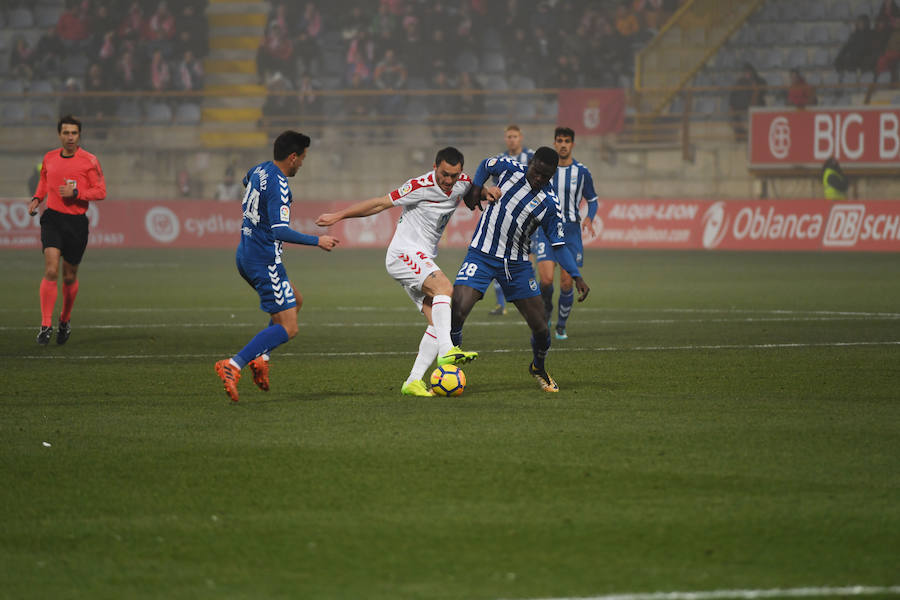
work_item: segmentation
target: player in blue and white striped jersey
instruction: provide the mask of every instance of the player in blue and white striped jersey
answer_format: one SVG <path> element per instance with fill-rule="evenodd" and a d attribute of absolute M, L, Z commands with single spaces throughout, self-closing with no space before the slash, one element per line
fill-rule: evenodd
<path fill-rule="evenodd" d="M 510 158 L 526 166 L 529 164 L 535 152 L 523 145 L 523 135 L 519 126 L 515 124 L 509 124 L 505 130 L 505 137 L 506 151 L 497 155 L 496 158 Z M 496 316 L 501 316 L 506 314 L 506 301 L 499 282 L 494 281 L 493 285 L 497 301 L 496 307 L 488 313 L 489 315 Z M 498 182 L 498 177 L 494 175 L 493 179 L 495 186 Z"/>
<path fill-rule="evenodd" d="M 533 356 L 529 371 L 545 392 L 557 392 L 559 388 L 545 369 L 545 358 L 551 343 L 547 322 L 543 317 L 543 304 L 532 264 L 529 260 L 530 238 L 539 226 L 556 249 L 560 263 L 573 277 L 582 301 L 588 296 L 589 288 L 578 271 L 574 256 L 565 248 L 564 225 L 557 200 L 549 184 L 558 164 L 558 154 L 550 147 L 540 147 L 528 167 L 510 159 L 493 157 L 481 162 L 473 180 L 471 208 L 482 199 L 490 200 L 477 225 L 467 253 L 455 280 L 452 301 L 451 339 L 456 346 L 461 343 L 463 325 L 474 304 L 482 298 L 491 280 L 498 280 L 510 302 L 514 303 L 531 328 Z M 491 175 L 497 176 L 499 185 L 485 188 L 485 184 Z"/>
<path fill-rule="evenodd" d="M 558 168 L 552 180 L 552 186 L 560 202 L 564 223 L 566 246 L 573 252 L 578 267 L 583 267 L 583 249 L 581 229 L 590 227 L 597 211 L 597 196 L 590 171 L 572 156 L 575 134 L 571 128 L 557 127 L 554 136 L 554 146 L 560 157 Z M 539 229 L 532 238 L 532 250 L 536 257 L 546 320 L 550 321 L 553 308 L 553 284 L 556 264 L 560 261 L 546 238 Z M 565 268 L 561 268 L 557 323 L 555 337 L 559 340 L 567 340 L 566 324 L 573 305 L 574 295 L 572 278 Z M 579 208 L 583 199 L 587 201 L 587 215 L 582 223 Z"/>
<path fill-rule="evenodd" d="M 236 254 L 236 265 L 239 273 L 257 292 L 260 298 L 260 308 L 270 315 L 269 325 L 263 329 L 236 355 L 216 362 L 215 368 L 231 401 L 238 402 L 237 386 L 243 366 L 250 366 L 256 385 L 265 391 L 269 390 L 268 353 L 296 335 L 298 331 L 297 317 L 302 300 L 289 281 L 282 260 L 282 244 L 286 242 L 314 246 L 329 251 L 339 243 L 337 239 L 328 235 L 317 236 L 300 233 L 290 227 L 292 195 L 287 179 L 296 175 L 306 156 L 310 138 L 300 132 L 286 131 L 276 138 L 273 147 L 273 161 L 266 161 L 249 170 L 244 180 L 246 190 L 242 203 L 243 217 L 240 242 Z"/>

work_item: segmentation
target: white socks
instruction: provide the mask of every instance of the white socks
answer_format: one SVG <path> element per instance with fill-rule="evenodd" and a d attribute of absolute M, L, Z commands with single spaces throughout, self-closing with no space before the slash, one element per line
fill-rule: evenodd
<path fill-rule="evenodd" d="M 422 380 L 426 371 L 436 359 L 438 355 L 438 343 L 433 326 L 429 325 L 425 331 L 420 342 L 419 351 L 407 381 L 408 384 L 416 380 Z"/>
<path fill-rule="evenodd" d="M 451 298 L 446 295 L 437 295 L 433 297 L 432 306 L 432 321 L 434 325 L 434 330 L 437 341 L 438 355 L 442 355 L 450 351 L 453 346 L 450 335 L 451 319 Z"/>

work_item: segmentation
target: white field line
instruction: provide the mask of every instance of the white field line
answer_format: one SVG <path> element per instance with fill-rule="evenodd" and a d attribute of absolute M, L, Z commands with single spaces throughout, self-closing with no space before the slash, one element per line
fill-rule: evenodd
<path fill-rule="evenodd" d="M 875 316 L 865 317 L 857 316 L 813 317 L 764 317 L 692 319 L 579 319 L 578 324 L 620 325 L 625 324 L 648 324 L 653 325 L 711 323 L 750 323 L 872 321 L 899 320 L 900 315 L 879 317 Z M 182 323 L 112 324 L 77 325 L 78 329 L 115 329 L 212 328 L 260 327 L 263 319 L 253 322 Z M 355 327 L 420 327 L 424 324 L 420 321 L 386 322 L 305 322 L 301 320 L 300 327 L 328 327 L 332 328 Z M 466 321 L 469 327 L 524 326 L 524 320 L 514 319 L 493 319 L 489 321 Z M 0 331 L 34 330 L 36 326 L 0 326 Z"/>
<path fill-rule="evenodd" d="M 610 353 L 625 352 L 695 351 L 700 350 L 767 350 L 832 347 L 857 347 L 900 346 L 900 340 L 895 341 L 798 343 L 782 343 L 735 345 L 646 346 L 628 347 L 552 347 L 550 353 L 587 352 L 606 352 Z M 44 354 L 10 357 L 30 360 L 39 359 L 62 360 L 98 360 L 103 359 L 116 360 L 167 359 L 222 358 L 222 354 L 141 354 L 119 355 L 58 355 Z M 286 352 L 278 351 L 276 356 L 283 357 L 315 358 L 324 357 L 376 357 L 417 355 L 416 351 L 334 352 Z M 516 349 L 507 348 L 487 350 L 479 350 L 481 354 L 530 353 L 530 348 L 524 346 Z"/>
<path fill-rule="evenodd" d="M 888 319 L 900 319 L 900 312 L 841 311 L 831 310 L 746 309 L 720 308 L 617 308 L 582 306 L 577 304 L 572 311 L 580 313 L 605 313 L 610 315 L 619 313 L 708 314 L 803 316 L 835 316 Z M 231 312 L 248 312 L 253 309 L 253 304 L 237 307 L 209 306 L 197 307 L 108 307 L 104 308 L 82 307 L 77 310 L 83 313 L 197 313 L 214 311 Z M 409 313 L 415 310 L 408 304 L 388 307 L 354 306 L 321 307 L 305 306 L 300 313 L 337 311 L 342 312 L 398 312 Z M 37 306 L 30 307 L 0 307 L 0 313 L 33 313 L 37 311 Z M 510 314 L 506 316 L 515 318 L 515 307 L 509 307 Z M 488 309 L 493 307 L 485 305 L 480 308 Z"/>
<path fill-rule="evenodd" d="M 618 594 L 587 597 L 570 597 L 535 599 L 536 600 L 731 600 L 735 599 L 746 600 L 788 598 L 823 598 L 839 596 L 895 596 L 900 595 L 900 586 L 877 587 L 873 586 L 850 586 L 846 587 L 816 587 L 758 590 L 721 590 L 690 592 L 667 592 Z"/>

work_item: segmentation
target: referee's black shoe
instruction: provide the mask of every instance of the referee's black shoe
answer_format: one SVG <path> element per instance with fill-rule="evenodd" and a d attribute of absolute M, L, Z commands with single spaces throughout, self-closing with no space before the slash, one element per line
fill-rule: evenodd
<path fill-rule="evenodd" d="M 67 322 L 60 322 L 58 326 L 57 336 L 56 340 L 58 345 L 62 345 L 66 343 L 70 336 L 71 330 L 70 324 L 67 320 Z"/>
<path fill-rule="evenodd" d="M 40 331 L 36 339 L 36 342 L 41 345 L 48 345 L 52 336 L 53 331 L 52 326 L 41 326 Z"/>

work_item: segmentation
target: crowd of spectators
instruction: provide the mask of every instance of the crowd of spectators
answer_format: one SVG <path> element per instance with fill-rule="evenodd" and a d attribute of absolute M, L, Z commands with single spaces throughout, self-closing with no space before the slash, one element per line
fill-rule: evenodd
<path fill-rule="evenodd" d="M 56 24 L 46 30 L 32 48 L 24 36 L 16 37 L 10 57 L 10 75 L 21 80 L 26 89 L 32 81 L 43 80 L 57 83 L 55 87 L 65 92 L 96 91 L 189 91 L 202 89 L 204 74 L 201 60 L 208 52 L 207 20 L 204 12 L 207 0 L 180 0 L 171 3 L 164 0 L 135 0 L 128 2 L 109 0 L 67 0 Z M 116 101 L 109 97 L 79 98 L 64 94 L 60 110 L 99 119 L 111 116 L 115 110 Z"/>
<path fill-rule="evenodd" d="M 900 9 L 895 0 L 883 0 L 874 19 L 874 28 L 868 15 L 859 15 L 854 22 L 852 32 L 839 51 L 834 64 L 836 69 L 842 77 L 848 73 L 858 74 L 872 72 L 876 80 L 884 73 L 889 73 L 891 83 L 898 82 L 898 67 L 900 67 Z"/>
<path fill-rule="evenodd" d="M 282 1 L 274 2 L 257 56 L 259 81 L 271 88 L 269 110 L 278 104 L 275 97 L 304 83 L 310 95 L 322 88 L 352 90 L 442 89 L 467 93 L 428 98 L 429 113 L 476 114 L 484 109 L 483 95 L 476 93 L 491 80 L 503 79 L 501 86 L 542 88 L 617 87 L 633 74 L 634 52 L 647 42 L 683 0 L 454 0 L 446 2 L 419 0 L 382 0 L 366 3 L 311 1 L 297 3 Z M 351 115 L 397 115 L 406 111 L 407 96 L 384 94 L 369 103 L 351 94 L 344 100 L 344 113 Z M 321 106 L 309 100 L 299 111 L 316 111 Z M 264 111 L 267 118 L 278 118 L 279 112 Z"/>

